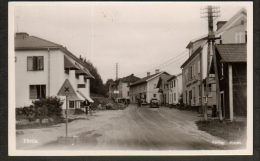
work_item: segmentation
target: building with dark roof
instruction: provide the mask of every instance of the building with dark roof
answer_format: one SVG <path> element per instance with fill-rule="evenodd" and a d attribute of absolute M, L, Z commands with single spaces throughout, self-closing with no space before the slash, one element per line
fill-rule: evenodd
<path fill-rule="evenodd" d="M 112 82 L 109 87 L 109 97 L 117 101 L 128 101 L 130 100 L 129 91 L 129 86 L 130 84 L 139 80 L 141 79 L 137 77 L 133 74 L 130 75 L 122 78 L 120 78 Z"/>
<path fill-rule="evenodd" d="M 216 81 L 214 73 L 210 74 L 208 78 L 207 77 L 208 65 L 212 67 L 212 57 L 208 57 L 207 51 L 208 51 L 207 35 L 205 35 L 193 40 L 188 43 L 187 48 L 190 52 L 189 57 L 181 66 L 182 70 L 183 84 L 183 100 L 184 104 L 194 107 L 201 107 L 202 105 L 215 106 L 217 102 L 216 101 L 218 96 L 216 94 Z M 222 38 L 217 40 L 216 39 L 216 44 L 229 44 L 235 43 L 238 44 L 246 42 L 246 32 L 247 14 L 245 9 L 241 9 L 233 16 L 227 21 L 219 21 L 217 24 L 217 31 L 215 31 L 215 36 Z M 237 61 L 241 60 L 245 58 L 243 54 L 237 54 L 244 51 L 239 47 L 236 49 L 236 59 L 228 50 L 235 50 L 231 45 L 225 46 L 220 46 L 216 45 L 216 49 L 222 53 L 223 61 L 230 61 L 230 59 Z M 206 82 L 207 82 L 209 89 L 206 93 Z"/>
<path fill-rule="evenodd" d="M 159 72 L 158 68 L 152 76 L 149 71 L 148 73 L 147 71 L 147 76 L 135 82 L 130 84 L 130 98 L 131 102 L 135 103 L 139 100 L 142 99 L 146 101 L 146 103 L 149 103 L 152 98 L 155 98 L 159 100 L 161 104 L 163 102 L 163 98 L 162 94 L 159 90 L 159 86 L 160 80 L 161 77 L 165 77 L 169 76 L 169 73 L 165 72 Z"/>
<path fill-rule="evenodd" d="M 222 109 L 222 114 L 224 118 L 228 119 L 233 120 L 235 116 L 246 116 L 247 112 L 247 43 L 241 44 L 220 44 L 216 45 L 216 54 L 217 60 L 218 74 L 220 89 L 220 106 Z M 215 74 L 214 67 L 214 62 L 211 67 L 210 72 Z"/>
<path fill-rule="evenodd" d="M 69 108 L 72 112 L 76 108 L 80 108 L 82 102 L 86 100 L 93 103 L 93 101 L 90 97 L 90 83 L 89 79 L 94 79 L 87 68 L 84 63 L 68 50 L 63 46 L 41 38 L 24 33 L 16 33 L 15 38 L 15 72 L 16 76 L 15 80 L 16 92 L 16 107 L 22 107 L 31 105 L 33 100 L 35 100 L 52 96 L 57 96 L 60 89 L 65 81 L 68 80 L 72 86 L 76 94 L 74 97 L 69 99 Z M 62 107 L 65 108 L 65 102 Z M 64 96 L 59 96 L 62 98 Z"/>

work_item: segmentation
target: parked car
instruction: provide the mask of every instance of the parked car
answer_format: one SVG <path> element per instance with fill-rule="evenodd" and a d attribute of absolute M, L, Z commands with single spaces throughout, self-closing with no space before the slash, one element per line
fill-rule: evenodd
<path fill-rule="evenodd" d="M 154 107 L 155 108 L 159 108 L 159 100 L 155 98 L 152 98 L 150 101 L 150 107 L 153 108 Z"/>

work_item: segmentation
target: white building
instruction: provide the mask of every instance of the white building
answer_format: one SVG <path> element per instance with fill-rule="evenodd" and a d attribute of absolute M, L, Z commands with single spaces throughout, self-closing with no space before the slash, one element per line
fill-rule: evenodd
<path fill-rule="evenodd" d="M 84 63 L 64 47 L 58 44 L 33 36 L 31 36 L 26 33 L 16 33 L 15 38 L 15 80 L 16 102 L 16 108 L 32 105 L 32 101 L 42 98 L 53 96 L 57 96 L 58 92 L 67 78 L 78 95 L 73 99 L 69 99 L 69 108 L 71 109 L 80 108 L 80 102 L 87 100 L 93 103 L 93 101 L 90 97 L 90 79 L 94 78 L 84 66 Z M 61 100 L 65 102 L 65 97 L 61 96 Z M 63 108 L 66 108 L 65 103 L 63 103 Z"/>
<path fill-rule="evenodd" d="M 150 75 L 150 72 L 147 73 L 147 76 L 131 84 L 130 85 L 130 98 L 132 102 L 137 102 L 137 98 L 138 99 L 142 98 L 146 100 L 147 103 L 149 103 L 152 98 L 155 98 L 159 100 L 161 104 L 162 100 L 162 93 L 159 92 L 158 84 L 160 79 L 163 75 L 170 75 L 166 72 L 159 72 L 159 70 L 156 70 L 155 73 L 156 74 Z"/>
<path fill-rule="evenodd" d="M 167 80 L 168 84 L 168 100 L 167 98 L 168 104 L 173 105 L 178 104 L 180 99 L 181 99 L 182 91 L 182 74 L 178 74 L 173 76 Z"/>
<path fill-rule="evenodd" d="M 181 67 L 182 68 L 183 82 L 183 98 L 184 104 L 194 107 L 199 107 L 207 102 L 207 106 L 212 106 L 216 105 L 216 88 L 215 75 L 210 73 L 208 80 L 209 87 L 208 96 L 206 97 L 205 81 L 207 76 L 207 63 L 209 58 L 210 66 L 212 61 L 212 56 L 208 58 L 208 54 L 207 50 L 208 46 L 207 39 L 207 34 L 198 38 L 190 41 L 186 48 L 189 50 L 189 58 L 185 61 Z M 216 23 L 216 27 L 215 36 L 221 38 L 216 40 L 216 44 L 229 44 L 246 43 L 246 24 L 247 20 L 246 16 L 247 14 L 245 9 L 241 9 L 233 16 L 227 21 L 220 21 Z"/>

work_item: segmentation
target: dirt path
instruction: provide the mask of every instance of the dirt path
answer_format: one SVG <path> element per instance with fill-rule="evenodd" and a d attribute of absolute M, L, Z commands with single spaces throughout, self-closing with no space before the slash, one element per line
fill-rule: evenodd
<path fill-rule="evenodd" d="M 197 129 L 195 121 L 200 119 L 196 113 L 185 111 L 181 111 L 174 109 L 164 108 L 154 109 L 146 107 L 138 108 L 134 105 L 130 105 L 125 110 L 113 111 L 100 111 L 89 117 L 84 120 L 80 120 L 74 121 L 69 124 L 69 136 L 76 136 L 76 141 L 72 144 L 58 144 L 56 139 L 60 136 L 64 136 L 64 123 L 53 127 L 42 129 L 37 129 L 23 130 L 24 134 L 17 136 L 17 149 L 45 149 L 47 150 L 52 149 L 66 150 L 68 149 L 75 150 L 182 150 L 221 149 L 225 147 L 218 145 L 212 143 L 218 141 L 224 141 Z M 23 142 L 27 138 L 37 139 L 38 143 L 30 144 Z"/>

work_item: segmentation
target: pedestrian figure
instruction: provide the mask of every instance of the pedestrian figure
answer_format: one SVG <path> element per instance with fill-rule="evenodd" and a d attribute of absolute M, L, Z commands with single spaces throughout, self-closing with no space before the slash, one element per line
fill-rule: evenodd
<path fill-rule="evenodd" d="M 85 110 L 87 116 L 89 112 L 89 108 L 90 104 L 88 100 L 85 100 L 83 103 L 83 105 L 85 106 Z"/>

